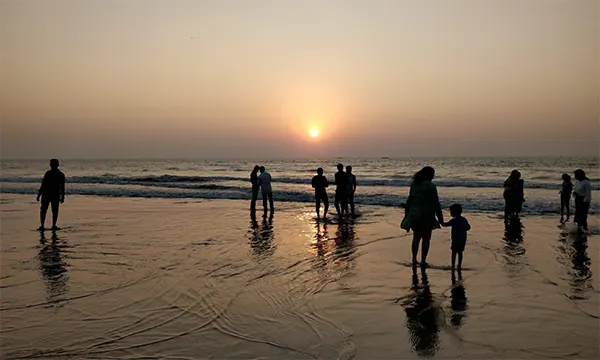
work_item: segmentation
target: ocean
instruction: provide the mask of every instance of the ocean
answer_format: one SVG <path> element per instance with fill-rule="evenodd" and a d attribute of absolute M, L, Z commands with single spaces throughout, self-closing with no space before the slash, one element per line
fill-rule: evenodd
<path fill-rule="evenodd" d="M 572 174 L 574 170 L 580 168 L 585 170 L 595 189 L 590 214 L 597 214 L 599 210 L 600 169 L 598 157 L 582 158 L 474 158 L 408 158 L 281 160 L 262 161 L 258 160 L 65 160 L 61 162 L 61 168 L 67 176 L 67 194 L 112 197 L 172 198 L 179 199 L 227 199 L 244 200 L 250 198 L 249 174 L 255 164 L 264 165 L 273 177 L 273 189 L 276 202 L 314 202 L 314 197 L 310 182 L 318 167 L 323 167 L 325 176 L 332 182 L 336 164 L 353 165 L 353 172 L 357 178 L 358 186 L 355 202 L 360 205 L 400 206 L 406 199 L 412 175 L 423 166 L 433 166 L 436 170 L 435 180 L 443 207 L 447 207 L 454 203 L 461 203 L 466 212 L 501 212 L 503 208 L 502 183 L 513 169 L 519 169 L 525 181 L 525 202 L 522 214 L 535 214 L 558 213 L 560 208 L 559 192 L 562 172 Z M 12 194 L 35 194 L 47 165 L 47 160 L 33 161 L 14 160 L 1 162 L 0 192 Z"/>

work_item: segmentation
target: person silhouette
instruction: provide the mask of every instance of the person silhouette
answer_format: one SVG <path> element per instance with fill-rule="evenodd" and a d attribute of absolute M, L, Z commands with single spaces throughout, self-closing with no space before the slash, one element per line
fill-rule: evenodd
<path fill-rule="evenodd" d="M 566 209 L 567 218 L 565 219 L 568 221 L 570 217 L 570 200 L 573 189 L 573 185 L 571 181 L 571 177 L 567 174 L 563 174 L 562 177 L 563 182 L 561 190 L 559 191 L 561 202 L 561 222 L 564 221 L 564 210 Z"/>
<path fill-rule="evenodd" d="M 337 165 L 338 172 L 336 172 L 334 177 L 335 181 L 334 183 L 336 186 L 335 201 L 334 201 L 336 209 L 339 217 L 343 216 L 344 212 L 347 212 L 347 198 L 348 176 L 344 171 L 344 167 L 341 163 Z"/>
<path fill-rule="evenodd" d="M 577 180 L 574 187 L 573 195 L 575 199 L 575 213 L 574 222 L 578 224 L 579 231 L 584 233 L 588 231 L 587 217 L 592 197 L 592 186 L 583 169 L 579 169 L 574 172 L 575 179 Z"/>
<path fill-rule="evenodd" d="M 327 186 L 328 188 L 328 183 L 326 178 L 323 174 L 323 169 L 318 167 L 317 171 L 317 175 L 312 178 L 312 186 L 315 190 L 315 194 L 316 208 L 317 218 L 321 217 L 320 216 L 320 203 L 323 202 L 324 207 L 324 211 L 323 218 L 326 217 L 329 205 L 327 192 L 326 191 Z"/>
<path fill-rule="evenodd" d="M 357 184 L 355 175 L 352 172 L 352 166 L 348 165 L 347 167 L 346 165 L 346 172 L 348 179 L 348 194 L 347 201 L 350 206 L 350 212 L 353 217 L 355 215 L 355 211 L 354 194 L 355 193 Z M 348 214 L 348 209 L 346 206 L 346 211 Z"/>
<path fill-rule="evenodd" d="M 518 217 L 522 209 L 522 205 L 524 201 L 524 181 L 521 177 L 521 173 L 517 170 L 513 170 L 510 175 L 504 183 L 504 189 L 503 196 L 505 200 L 505 220 L 507 220 L 512 216 Z"/>
<path fill-rule="evenodd" d="M 268 198 L 270 209 L 270 214 L 273 215 L 274 211 L 274 206 L 272 190 L 271 182 L 272 180 L 271 176 L 266 170 L 264 166 L 260 166 L 260 173 L 261 173 L 258 177 L 258 184 L 261 188 L 263 203 L 264 212 L 264 216 L 266 216 L 268 212 L 269 207 L 267 205 L 267 200 Z"/>
<path fill-rule="evenodd" d="M 261 168 L 257 165 L 256 165 L 253 170 L 250 174 L 250 181 L 252 185 L 252 197 L 250 207 L 251 214 L 255 212 L 256 203 L 258 196 L 258 194 L 260 187 L 258 184 L 258 172 Z"/>
<path fill-rule="evenodd" d="M 57 223 L 59 212 L 59 204 L 64 202 L 65 198 L 65 175 L 58 169 L 59 165 L 59 159 L 50 159 L 50 165 L 51 169 L 46 172 L 43 178 L 36 200 L 39 202 L 41 197 L 40 220 L 40 225 L 39 230 L 44 231 L 45 219 L 49 205 L 51 205 L 52 211 L 52 230 L 58 230 Z"/>
<path fill-rule="evenodd" d="M 427 264 L 426 260 L 429 251 L 433 228 L 434 229 L 440 228 L 439 223 L 444 223 L 443 215 L 436 186 L 432 182 L 435 175 L 435 171 L 432 167 L 426 166 L 417 172 L 413 177 L 405 207 L 405 217 L 401 225 L 402 229 L 413 230 L 412 253 L 412 262 L 414 267 L 418 265 L 417 257 L 420 244 L 422 240 L 421 255 L 421 266 L 426 268 Z"/>

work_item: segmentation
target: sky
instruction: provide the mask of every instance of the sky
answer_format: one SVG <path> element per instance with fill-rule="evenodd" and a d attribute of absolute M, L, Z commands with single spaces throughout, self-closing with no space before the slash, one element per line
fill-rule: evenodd
<path fill-rule="evenodd" d="M 275 158 L 415 156 L 598 156 L 600 149 L 600 0 L 421 0 L 270 0 L 5 0 L 0 2 L 0 157 L 5 158 Z"/>

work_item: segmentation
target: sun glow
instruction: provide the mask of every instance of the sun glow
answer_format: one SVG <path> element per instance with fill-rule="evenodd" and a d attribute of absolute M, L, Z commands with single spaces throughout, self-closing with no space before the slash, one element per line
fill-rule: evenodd
<path fill-rule="evenodd" d="M 316 128 L 312 128 L 309 130 L 309 134 L 311 138 L 317 138 L 320 134 L 319 129 Z"/>

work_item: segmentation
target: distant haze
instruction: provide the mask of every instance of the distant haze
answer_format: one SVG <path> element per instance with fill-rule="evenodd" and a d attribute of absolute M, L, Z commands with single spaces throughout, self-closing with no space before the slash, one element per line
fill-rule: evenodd
<path fill-rule="evenodd" d="M 477 156 L 598 155 L 600 144 L 600 56 L 600 0 L 461 0 L 445 1 L 360 0 L 255 0 L 249 1 L 205 0 L 7 0 L 0 2 L 0 101 L 2 158 L 250 158 L 362 156 Z M 310 138 L 311 130 L 318 130 L 319 137 Z"/>

